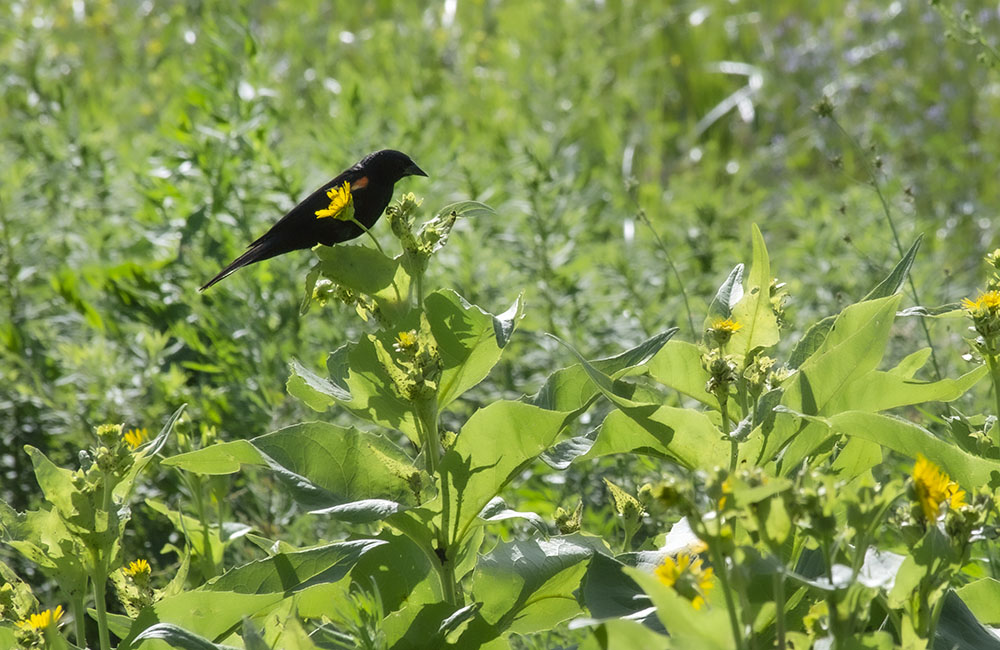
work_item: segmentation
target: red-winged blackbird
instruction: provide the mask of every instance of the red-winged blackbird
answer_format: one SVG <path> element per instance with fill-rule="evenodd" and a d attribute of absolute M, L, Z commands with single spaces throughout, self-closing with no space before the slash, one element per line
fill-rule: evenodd
<path fill-rule="evenodd" d="M 327 208 L 330 202 L 326 190 L 349 182 L 354 206 L 354 219 L 369 229 L 374 225 L 390 202 L 395 183 L 404 177 L 411 175 L 428 176 L 407 155 L 399 151 L 386 149 L 370 154 L 350 168 L 320 187 L 283 217 L 261 237 L 249 245 L 247 251 L 234 260 L 199 290 L 203 291 L 244 266 L 295 250 L 311 248 L 317 244 L 331 245 L 358 237 L 364 232 L 356 223 L 330 218 L 318 218 L 315 212 Z"/>

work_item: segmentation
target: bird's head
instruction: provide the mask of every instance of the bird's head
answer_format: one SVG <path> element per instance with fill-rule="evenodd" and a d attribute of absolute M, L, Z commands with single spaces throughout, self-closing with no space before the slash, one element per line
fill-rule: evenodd
<path fill-rule="evenodd" d="M 365 172 L 366 175 L 377 178 L 381 178 L 393 183 L 404 177 L 411 175 L 427 176 L 427 174 L 416 165 L 409 156 L 399 151 L 388 149 L 378 151 L 367 156 L 358 163 L 356 167 Z"/>

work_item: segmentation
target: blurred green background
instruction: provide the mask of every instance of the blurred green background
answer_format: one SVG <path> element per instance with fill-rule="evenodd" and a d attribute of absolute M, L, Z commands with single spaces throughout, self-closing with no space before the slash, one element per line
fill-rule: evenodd
<path fill-rule="evenodd" d="M 944 14 L 924 2 L 666 2 L 643 0 L 453 0 L 426 2 L 7 0 L 0 16 L 0 498 L 22 509 L 35 497 L 23 445 L 30 442 L 70 464 L 96 424 L 115 421 L 155 430 L 179 404 L 187 402 L 186 431 L 228 439 L 251 437 L 318 415 L 286 395 L 287 362 L 294 357 L 319 368 L 328 351 L 364 332 L 358 316 L 339 304 L 298 316 L 309 252 L 295 253 L 245 269 L 203 295 L 195 290 L 302 197 L 373 149 L 403 149 L 431 176 L 405 179 L 396 189 L 424 196 L 427 216 L 452 200 L 475 199 L 495 207 L 496 216 L 461 222 L 431 271 L 432 285 L 450 287 L 495 313 L 526 291 L 527 316 L 503 363 L 473 395 L 483 401 L 535 392 L 545 374 L 572 361 L 544 332 L 564 337 L 589 356 L 608 356 L 674 324 L 692 341 L 679 275 L 697 327 L 716 288 L 737 262 L 748 261 L 750 224 L 759 223 L 771 251 L 773 271 L 789 288 L 785 346 L 814 321 L 863 296 L 899 258 L 876 185 L 895 221 L 903 248 L 925 235 L 912 275 L 922 305 L 956 302 L 984 284 L 982 256 L 993 248 L 1000 132 L 998 80 L 988 47 L 1000 34 L 996 6 L 944 3 Z M 930 324 L 942 370 L 953 376 L 965 368 L 962 324 Z M 580 495 L 579 479 L 561 476 L 524 486 L 520 498 L 556 506 Z M 289 504 L 269 495 L 237 507 L 257 527 L 290 525 Z M 917 321 L 905 318 L 896 330 L 904 353 L 927 344 Z M 826 95 L 834 104 L 834 122 L 812 109 Z M 392 242 L 383 222 L 374 231 Z"/>

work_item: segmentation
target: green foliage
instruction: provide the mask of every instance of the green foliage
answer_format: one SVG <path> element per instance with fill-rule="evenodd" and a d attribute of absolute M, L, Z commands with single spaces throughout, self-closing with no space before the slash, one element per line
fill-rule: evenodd
<path fill-rule="evenodd" d="M 179 6 L 14 1 L 0 9 L 0 444 L 0 648 L 524 648 L 995 647 L 997 555 L 996 491 L 1000 483 L 1000 284 L 993 232 L 988 216 L 996 203 L 996 17 L 953 3 L 772 3 L 749 10 L 739 3 L 571 2 L 348 3 L 207 1 Z M 253 265 L 202 296 L 195 288 L 310 189 L 368 151 L 389 146 L 407 150 L 432 177 L 405 180 L 384 220 L 356 242 Z M 120 434 L 166 422 L 154 441 L 134 446 Z M 441 208 L 426 215 L 412 188 Z"/>

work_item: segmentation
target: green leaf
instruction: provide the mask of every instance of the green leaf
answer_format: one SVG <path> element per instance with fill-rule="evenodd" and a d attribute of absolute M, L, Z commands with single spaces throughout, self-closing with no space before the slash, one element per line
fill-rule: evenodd
<path fill-rule="evenodd" d="M 377 587 L 382 606 L 386 613 L 398 610 L 405 602 L 411 605 L 438 602 L 441 598 L 437 575 L 432 572 L 431 560 L 415 542 L 405 535 L 397 535 L 385 529 L 377 538 L 385 543 L 373 548 L 362 556 L 351 571 L 351 580 L 367 590 L 374 583 Z"/>
<path fill-rule="evenodd" d="M 989 577 L 976 580 L 957 589 L 956 593 L 975 616 L 978 621 L 987 625 L 994 626 L 1000 625 L 1000 581 Z"/>
<path fill-rule="evenodd" d="M 914 459 L 920 453 L 940 467 L 956 482 L 968 489 L 983 485 L 1000 486 L 1000 461 L 979 458 L 941 439 L 914 423 L 889 416 L 862 412 L 846 412 L 829 418 L 831 425 L 837 430 L 847 435 L 874 442 Z"/>
<path fill-rule="evenodd" d="M 820 347 L 833 327 L 836 317 L 828 316 L 811 326 L 795 346 L 789 356 L 787 364 L 789 368 L 796 369 Z M 899 291 L 911 266 L 924 235 L 920 235 L 905 255 L 896 265 L 890 274 L 884 279 L 863 298 L 862 302 L 890 297 Z"/>
<path fill-rule="evenodd" d="M 497 401 L 475 412 L 462 429 L 452 450 L 445 454 L 441 466 L 441 475 L 448 483 L 439 502 L 443 508 L 447 508 L 452 522 L 451 539 L 460 541 L 486 505 L 516 476 L 552 444 L 568 418 L 568 414 L 551 411 L 520 402 Z"/>
<path fill-rule="evenodd" d="M 315 411 L 322 412 L 338 401 L 350 402 L 351 398 L 350 392 L 341 388 L 329 380 L 318 375 L 302 365 L 298 360 L 294 359 L 289 364 L 291 373 L 285 387 L 290 395 L 300 400 Z"/>
<path fill-rule="evenodd" d="M 887 277 L 885 278 L 864 297 L 863 300 L 871 300 L 890 296 L 896 293 L 902 288 L 914 260 L 923 238 L 923 234 L 920 234 L 902 258 L 895 266 Z"/>
<path fill-rule="evenodd" d="M 137 642 L 155 639 L 164 641 L 172 647 L 184 650 L 239 650 L 233 646 L 219 645 L 212 642 L 179 626 L 167 623 L 160 623 L 149 627 L 133 639 Z"/>
<path fill-rule="evenodd" d="M 679 647 L 671 644 L 669 639 L 665 636 L 636 621 L 624 619 L 595 620 L 591 619 L 579 619 L 570 623 L 570 629 L 578 629 L 586 627 L 594 627 L 594 634 L 600 641 L 599 648 L 603 650 L 626 649 L 632 648 L 646 650 L 663 650 Z M 594 646 L 580 645 L 581 650 Z"/>
<path fill-rule="evenodd" d="M 333 247 L 319 246 L 314 249 L 320 260 L 320 267 L 323 275 L 336 283 L 353 291 L 366 294 L 372 297 L 381 309 L 383 317 L 390 323 L 399 320 L 410 310 L 409 300 L 410 278 L 401 264 L 402 254 L 393 260 L 376 249 L 361 245 L 341 244 Z"/>
<path fill-rule="evenodd" d="M 493 216 L 497 213 L 492 207 L 481 202 L 469 200 L 465 200 L 449 204 L 439 210 L 437 215 L 443 215 L 455 212 L 459 217 L 473 218 L 477 217 L 482 218 Z"/>
<path fill-rule="evenodd" d="M 42 451 L 30 445 L 25 445 L 25 449 L 32 462 L 36 479 L 45 499 L 54 506 L 67 520 L 86 513 L 78 511 L 78 507 L 83 507 L 88 513 L 91 509 L 83 497 L 74 486 L 72 479 L 73 472 L 59 467 L 46 457 Z"/>
<path fill-rule="evenodd" d="M 415 504 L 416 497 L 405 479 L 393 471 L 390 462 L 409 467 L 411 460 L 390 441 L 380 435 L 320 422 L 293 425 L 251 440 L 223 443 L 168 458 L 162 462 L 187 471 L 206 474 L 226 474 L 238 471 L 242 465 L 265 467 L 275 472 L 297 500 L 311 508 L 321 508 L 374 500 L 404 504 Z M 375 503 L 370 503 L 354 508 L 374 512 Z"/>
<path fill-rule="evenodd" d="M 279 553 L 235 568 L 201 587 L 201 591 L 253 594 L 282 593 L 286 596 L 316 584 L 337 581 L 344 577 L 365 553 L 386 543 L 376 539 L 364 539 L 328 544 L 314 548 L 287 553 Z"/>
<path fill-rule="evenodd" d="M 613 379 L 601 372 L 567 344 L 563 343 L 580 361 L 583 368 L 600 392 L 621 409 L 608 415 L 594 444 L 581 460 L 617 453 L 646 453 L 673 459 L 687 467 L 711 467 L 728 462 L 730 446 L 708 416 L 700 411 L 636 402 L 622 395 L 622 390 Z"/>
<path fill-rule="evenodd" d="M 581 363 L 566 368 L 560 369 L 549 376 L 540 390 L 529 399 L 530 403 L 549 410 L 571 412 L 574 417 L 588 407 L 600 392 Z M 648 339 L 639 345 L 615 356 L 590 362 L 592 366 L 600 372 L 616 378 L 647 364 L 653 364 L 663 348 L 676 343 L 667 343 L 679 329 L 671 328 Z"/>
<path fill-rule="evenodd" d="M 846 410 L 882 411 L 904 406 L 932 401 L 949 402 L 962 396 L 979 381 L 989 373 L 985 364 L 980 366 L 956 379 L 945 379 L 938 381 L 926 381 L 914 380 L 907 376 L 911 368 L 898 368 L 887 372 L 873 371 L 856 380 L 845 384 L 840 392 L 831 398 L 825 410 L 830 413 Z"/>
<path fill-rule="evenodd" d="M 469 304 L 458 294 L 449 290 L 440 290 L 427 296 L 424 303 L 426 315 L 438 347 L 442 362 L 442 374 L 438 396 L 439 408 L 444 408 L 469 389 L 483 380 L 498 361 L 517 324 L 523 316 L 523 304 L 521 296 L 501 315 L 495 316 L 474 305 Z"/>
<path fill-rule="evenodd" d="M 735 332 L 727 346 L 727 351 L 734 351 L 746 358 L 754 349 L 771 347 L 777 343 L 780 339 L 776 315 L 771 307 L 770 292 L 771 278 L 768 255 L 763 237 L 755 223 L 752 228 L 753 250 L 753 258 L 745 292 L 739 302 L 733 305 L 731 317 L 743 326 Z"/>
<path fill-rule="evenodd" d="M 710 378 L 708 371 L 702 366 L 702 349 L 695 345 L 681 341 L 670 341 L 650 360 L 647 366 L 650 376 L 657 381 L 673 389 L 706 405 L 717 409 L 718 405 L 713 395 L 706 391 L 706 385 Z"/>
<path fill-rule="evenodd" d="M 935 648 L 947 648 L 951 650 L 1000 650 L 1000 639 L 978 621 L 970 610 L 954 592 L 949 592 L 944 596 L 945 602 L 941 612 L 934 644 Z"/>
<path fill-rule="evenodd" d="M 248 594 L 228 592 L 214 592 L 195 590 L 164 598 L 142 612 L 134 622 L 128 636 L 120 642 L 120 647 L 131 647 L 135 638 L 153 625 L 167 623 L 183 628 L 193 634 L 212 640 L 222 639 L 236 631 L 244 616 L 254 616 L 275 606 L 286 596 L 282 593 Z"/>
<path fill-rule="evenodd" d="M 586 570 L 586 561 L 594 554 L 593 543 L 578 535 L 543 540 L 530 540 L 501 543 L 492 551 L 480 559 L 472 583 L 474 598 L 483 603 L 481 614 L 484 619 L 502 631 L 508 630 L 524 634 L 550 629 L 558 623 L 579 614 L 582 610 L 573 594 Z"/>
<path fill-rule="evenodd" d="M 875 369 L 883 357 L 900 295 L 848 306 L 837 318 L 830 332 L 822 344 L 783 385 L 782 405 L 796 412 L 811 415 L 828 414 L 827 405 L 853 381 Z M 762 460 L 772 459 L 794 436 L 795 441 L 782 460 L 782 467 L 794 467 L 819 444 L 829 436 L 829 432 L 811 422 L 798 423 L 794 418 L 784 417 L 776 420 L 774 427 L 769 434 L 762 452 Z"/>
<path fill-rule="evenodd" d="M 724 440 L 720 431 L 707 415 L 695 410 L 663 406 L 657 407 L 651 405 L 622 408 L 609 414 L 602 424 L 595 443 L 579 460 L 587 460 L 611 454 L 636 453 L 668 458 L 688 468 L 711 468 L 729 463 L 730 443 Z"/>
<path fill-rule="evenodd" d="M 718 290 L 708 309 L 708 313 L 702 329 L 707 329 L 715 320 L 729 318 L 732 313 L 732 309 L 743 297 L 742 279 L 744 268 L 744 264 L 737 264 L 730 273 Z"/>
<path fill-rule="evenodd" d="M 657 609 L 657 613 L 671 639 L 671 646 L 683 648 L 699 648 L 699 650 L 729 650 L 734 646 L 734 640 L 725 605 L 721 601 L 723 595 L 718 592 L 721 586 L 712 592 L 710 605 L 697 610 L 693 607 L 691 602 L 663 583 L 655 576 L 639 569 L 625 568 L 623 572 L 641 586 Z"/>
<path fill-rule="evenodd" d="M 624 572 L 626 565 L 623 561 L 600 553 L 594 553 L 580 587 L 580 596 L 590 615 L 597 619 L 618 618 L 627 616 L 634 620 L 646 623 L 658 631 L 664 631 L 659 619 L 652 613 L 648 611 L 649 603 L 642 597 L 644 593 L 637 583 Z"/>

